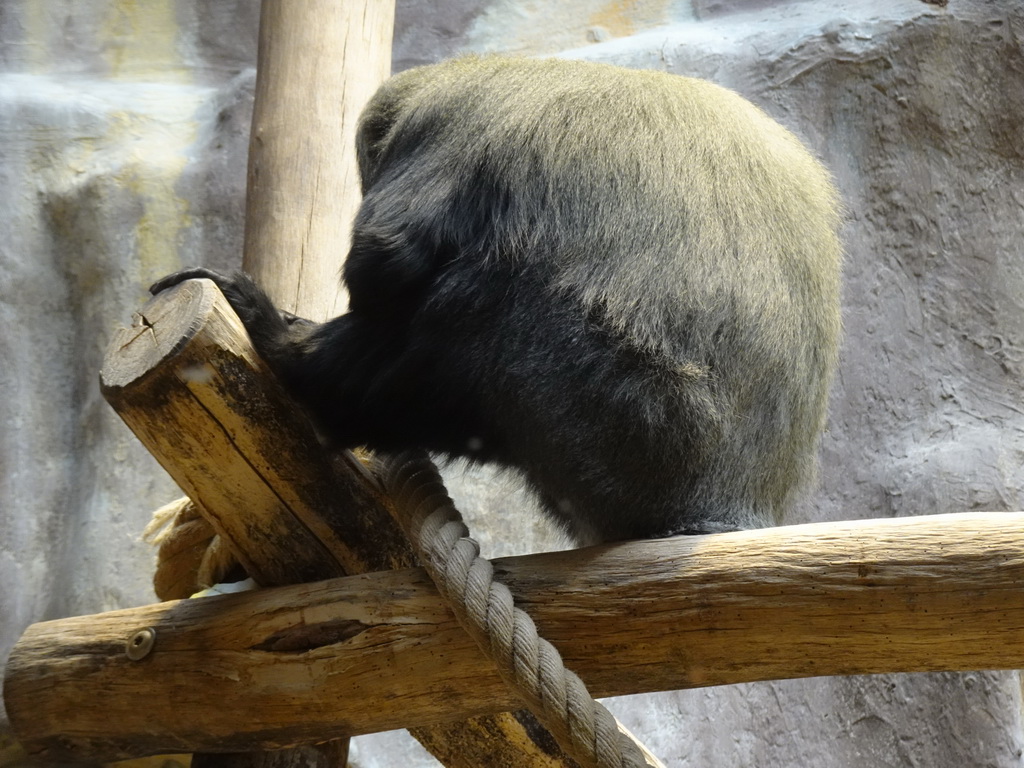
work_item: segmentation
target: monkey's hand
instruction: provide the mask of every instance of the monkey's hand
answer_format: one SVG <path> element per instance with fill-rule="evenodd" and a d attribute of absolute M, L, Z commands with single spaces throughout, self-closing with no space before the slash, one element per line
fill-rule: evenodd
<path fill-rule="evenodd" d="M 316 324 L 290 313 L 277 310 L 265 292 L 245 273 L 239 271 L 230 277 L 206 268 L 198 267 L 176 272 L 154 283 L 149 290 L 154 295 L 190 279 L 209 279 L 217 285 L 243 323 L 259 353 L 270 363 L 290 335 L 289 330 L 294 328 L 297 333 L 300 327 L 311 326 Z"/>
<path fill-rule="evenodd" d="M 209 269 L 201 267 L 195 267 L 173 273 L 159 280 L 149 287 L 150 294 L 155 295 L 190 279 L 208 279 L 214 282 L 234 307 L 235 303 L 232 299 L 237 297 L 236 282 L 241 273 L 239 273 L 234 277 L 229 277 Z"/>
<path fill-rule="evenodd" d="M 245 274 L 240 272 L 234 277 L 229 277 L 207 268 L 197 267 L 179 271 L 163 278 L 152 285 L 149 290 L 153 296 L 186 280 L 203 278 L 209 279 L 215 283 L 238 313 L 238 306 L 244 303 L 243 295 L 247 294 L 247 290 L 239 288 L 238 282 L 252 283 L 251 279 Z M 278 310 L 280 317 L 287 325 L 312 326 L 317 324 L 312 321 L 284 310 Z"/>

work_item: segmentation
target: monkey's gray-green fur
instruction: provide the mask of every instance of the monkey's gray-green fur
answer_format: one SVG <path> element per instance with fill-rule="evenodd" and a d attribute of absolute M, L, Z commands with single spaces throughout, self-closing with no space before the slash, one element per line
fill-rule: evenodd
<path fill-rule="evenodd" d="M 385 83 L 364 111 L 357 144 L 364 196 L 344 273 L 352 301 L 349 313 L 319 326 L 288 325 L 246 276 L 218 279 L 268 362 L 338 444 L 390 450 L 414 446 L 519 468 L 554 517 L 581 541 L 613 540 L 766 525 L 777 521 L 812 475 L 840 335 L 838 205 L 828 174 L 794 136 L 738 95 L 705 81 L 582 62 L 469 57 L 405 72 Z M 160 282 L 158 289 L 198 272 L 192 270 Z"/>

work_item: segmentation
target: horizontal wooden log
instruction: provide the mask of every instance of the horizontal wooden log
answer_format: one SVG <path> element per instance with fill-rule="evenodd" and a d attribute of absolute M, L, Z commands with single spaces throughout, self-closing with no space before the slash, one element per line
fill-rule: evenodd
<path fill-rule="evenodd" d="M 495 561 L 498 574 L 595 694 L 603 696 L 761 680 L 826 675 L 1024 667 L 1024 512 L 970 514 L 832 523 L 614 545 Z M 435 723 L 518 707 L 487 661 L 458 626 L 421 569 L 405 569 L 231 596 L 182 601 L 32 625 L 14 649 L 6 672 L 5 703 L 17 736 L 31 752 L 49 758 L 112 758 L 158 752 L 269 749 L 394 728 Z M 156 632 L 152 651 L 133 662 L 125 651 L 130 638 L 145 628 Z"/>

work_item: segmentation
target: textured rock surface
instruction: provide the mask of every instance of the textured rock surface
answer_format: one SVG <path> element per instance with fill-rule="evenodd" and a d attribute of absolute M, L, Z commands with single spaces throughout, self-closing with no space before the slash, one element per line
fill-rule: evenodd
<path fill-rule="evenodd" d="M 847 202 L 846 341 L 823 454 L 821 489 L 794 515 L 794 521 L 1024 507 L 1024 414 L 1019 385 L 1024 364 L 1024 254 L 1020 245 L 1024 203 L 1024 13 L 1019 4 L 953 0 L 946 8 L 911 0 L 824 3 L 741 0 L 601 2 L 597 0 L 401 0 L 394 57 L 398 69 L 466 49 L 565 54 L 706 77 L 742 92 L 805 138 L 833 170 Z M 100 399 L 96 384 L 99 360 L 111 330 L 139 304 L 148 281 L 184 263 L 236 264 L 240 250 L 242 197 L 258 6 L 255 0 L 13 1 L 0 4 L 0 207 L 6 213 L 0 255 L 0 419 L 0 659 L 30 621 L 149 602 L 152 553 L 136 539 L 152 508 L 175 495 L 173 487 Z M 625 698 L 610 705 L 671 766 L 1022 766 L 1021 690 L 1015 673 L 971 673 L 791 681 Z M 541 521 L 525 520 L 515 483 L 451 469 L 454 492 L 475 521 L 474 529 L 491 554 L 558 547 L 557 536 Z M 356 739 L 352 762 L 362 768 L 434 764 L 406 735 L 391 733 Z"/>

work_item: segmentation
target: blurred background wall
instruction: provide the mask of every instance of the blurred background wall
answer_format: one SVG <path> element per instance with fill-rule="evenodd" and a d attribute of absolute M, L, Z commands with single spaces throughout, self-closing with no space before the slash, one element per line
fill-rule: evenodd
<path fill-rule="evenodd" d="M 793 516 L 792 522 L 1024 508 L 1024 403 L 1021 398 L 1024 334 L 1024 6 L 1016 0 L 856 0 L 833 2 L 766 0 L 398 0 L 394 70 L 471 50 L 577 57 L 704 77 L 737 90 L 800 135 L 832 169 L 846 201 L 845 344 L 822 455 L 821 486 Z M 0 0 L 0 530 L 0 663 L 28 623 L 152 602 L 153 553 L 138 537 L 152 510 L 179 493 L 101 399 L 96 381 L 101 357 L 112 330 L 143 302 L 149 282 L 183 265 L 202 263 L 226 270 L 240 263 L 246 149 L 253 90 L 259 0 Z M 617 699 L 609 705 L 670 767 L 1024 766 L 1020 681 L 1014 672 L 787 680 Z M 507 554 L 564 546 L 510 479 L 454 468 L 446 474 L 487 554 Z M 351 763 L 362 768 L 437 765 L 402 731 L 355 739 Z M 0 735 L 0 766 L 15 760 L 8 736 Z"/>

